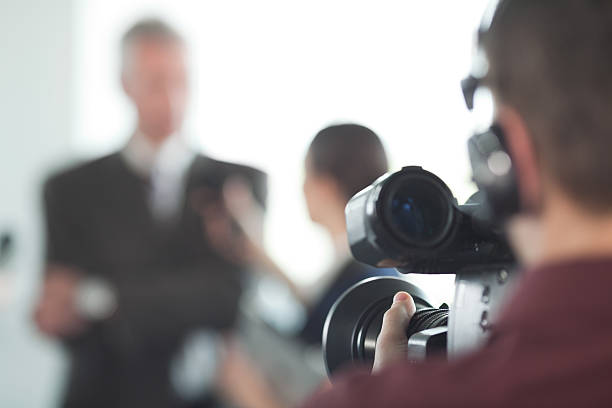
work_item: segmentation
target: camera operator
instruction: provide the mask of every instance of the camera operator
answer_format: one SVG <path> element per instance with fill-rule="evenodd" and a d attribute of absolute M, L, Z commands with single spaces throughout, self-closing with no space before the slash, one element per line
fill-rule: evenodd
<path fill-rule="evenodd" d="M 440 361 L 412 364 L 406 361 L 407 342 L 405 330 L 415 310 L 414 302 L 406 292 L 396 294 L 393 304 L 384 317 L 382 330 L 378 338 L 373 373 L 354 371 L 336 379 L 334 387 L 313 397 L 307 407 L 424 407 L 609 406 L 612 398 L 612 310 L 609 306 L 609 289 L 612 285 L 612 167 L 610 156 L 612 141 L 612 2 L 597 0 L 500 0 L 489 28 L 479 39 L 479 45 L 486 52 L 488 71 L 479 84 L 491 89 L 495 101 L 496 123 L 502 129 L 518 183 L 521 210 L 507 224 L 508 235 L 525 270 L 514 295 L 506 305 L 486 344 L 478 351 L 447 362 Z"/>

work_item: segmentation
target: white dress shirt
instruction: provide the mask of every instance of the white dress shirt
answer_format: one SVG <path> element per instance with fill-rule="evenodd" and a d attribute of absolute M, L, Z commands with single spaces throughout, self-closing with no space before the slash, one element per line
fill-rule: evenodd
<path fill-rule="evenodd" d="M 161 145 L 156 146 L 149 141 L 145 135 L 140 132 L 136 132 L 123 150 L 122 154 L 129 166 L 140 175 L 149 179 L 151 188 L 148 199 L 153 216 L 159 221 L 169 221 L 176 217 L 181 209 L 181 204 L 183 203 L 186 178 L 188 171 L 196 156 L 195 152 L 191 149 L 180 135 L 176 134 L 170 135 Z"/>

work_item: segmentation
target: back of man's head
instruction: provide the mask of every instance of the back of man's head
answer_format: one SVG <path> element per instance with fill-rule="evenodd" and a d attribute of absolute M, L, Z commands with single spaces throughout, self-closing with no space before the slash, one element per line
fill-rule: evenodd
<path fill-rule="evenodd" d="M 377 134 L 367 127 L 355 124 L 341 124 L 328 127 L 320 131 L 312 141 L 308 152 L 314 171 L 329 176 L 337 183 L 346 200 L 370 184 L 383 174 L 388 171 L 388 162 L 385 150 L 382 143 Z"/>
<path fill-rule="evenodd" d="M 488 31 L 481 36 L 480 41 L 488 56 L 489 70 L 486 80 L 500 102 L 516 109 L 523 118 L 531 135 L 541 169 L 576 202 L 592 211 L 609 211 L 612 206 L 612 156 L 612 0 L 501 0 Z"/>

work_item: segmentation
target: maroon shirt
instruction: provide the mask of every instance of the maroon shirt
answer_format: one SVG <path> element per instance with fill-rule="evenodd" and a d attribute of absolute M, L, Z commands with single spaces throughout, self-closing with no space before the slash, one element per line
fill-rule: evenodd
<path fill-rule="evenodd" d="M 506 306 L 486 346 L 475 353 L 450 362 L 427 362 L 419 364 L 400 363 L 374 375 L 356 371 L 335 379 L 331 390 L 317 394 L 305 406 L 310 408 L 407 407 L 612 407 L 612 258 L 595 260 L 583 260 L 548 266 L 526 272 L 512 298 Z"/>

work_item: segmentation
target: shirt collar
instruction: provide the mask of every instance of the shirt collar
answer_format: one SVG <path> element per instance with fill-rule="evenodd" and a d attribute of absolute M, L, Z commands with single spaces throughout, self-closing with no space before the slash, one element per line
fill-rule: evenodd
<path fill-rule="evenodd" d="M 122 151 L 122 155 L 130 167 L 139 174 L 146 177 L 150 176 L 155 172 L 180 174 L 183 173 L 195 157 L 195 153 L 187 144 L 183 138 L 178 134 L 172 134 L 163 142 L 158 146 L 153 145 L 142 132 L 136 131 Z"/>

